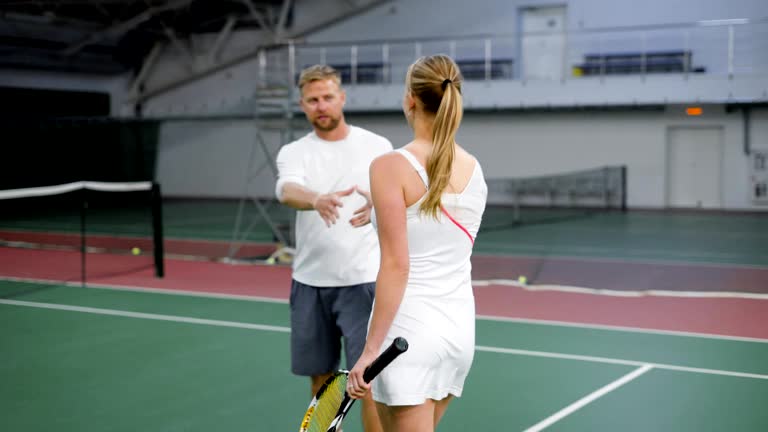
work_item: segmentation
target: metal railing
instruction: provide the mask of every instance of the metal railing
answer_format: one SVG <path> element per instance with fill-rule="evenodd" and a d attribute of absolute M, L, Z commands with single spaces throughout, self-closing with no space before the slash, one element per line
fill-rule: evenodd
<path fill-rule="evenodd" d="M 322 63 L 336 66 L 341 72 L 346 85 L 399 83 L 404 80 L 408 66 L 419 56 L 441 53 L 448 54 L 457 61 L 467 80 L 568 80 L 620 75 L 681 74 L 685 76 L 696 74 L 733 77 L 743 75 L 768 73 L 768 18 L 753 20 L 749 19 L 705 21 L 694 23 L 621 28 L 469 36 L 324 43 L 292 43 L 295 57 L 290 61 L 298 70 L 311 64 Z M 532 46 L 536 47 L 536 52 L 530 52 Z"/>
<path fill-rule="evenodd" d="M 298 75 L 304 67 L 318 63 L 329 64 L 339 68 L 345 86 L 386 86 L 403 83 L 409 66 L 420 56 L 441 53 L 448 54 L 457 61 L 466 81 L 473 82 L 556 82 L 605 79 L 618 76 L 646 78 L 653 75 L 714 77 L 724 79 L 768 75 L 768 18 L 753 20 L 725 20 L 625 28 L 607 28 L 549 33 L 526 33 L 322 43 L 291 41 L 259 47 L 214 68 L 149 89 L 138 100 L 151 98 L 239 64 L 253 62 L 255 91 L 250 96 L 237 89 L 221 89 L 219 102 L 195 107 L 193 103 L 163 104 L 148 107 L 144 114 L 168 118 L 196 116 L 249 115 L 256 100 L 264 97 L 264 90 L 287 91 L 297 82 Z M 528 47 L 542 44 L 549 47 L 549 51 L 530 51 Z"/>

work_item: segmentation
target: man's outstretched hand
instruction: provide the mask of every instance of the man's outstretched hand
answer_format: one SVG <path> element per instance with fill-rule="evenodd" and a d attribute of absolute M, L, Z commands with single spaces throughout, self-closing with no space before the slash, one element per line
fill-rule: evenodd
<path fill-rule="evenodd" d="M 356 190 L 356 186 L 351 187 L 351 188 L 326 194 L 318 195 L 313 204 L 314 209 L 318 212 L 328 227 L 336 223 L 337 220 L 340 216 L 338 210 L 339 207 L 344 207 L 341 198 L 352 194 Z"/>

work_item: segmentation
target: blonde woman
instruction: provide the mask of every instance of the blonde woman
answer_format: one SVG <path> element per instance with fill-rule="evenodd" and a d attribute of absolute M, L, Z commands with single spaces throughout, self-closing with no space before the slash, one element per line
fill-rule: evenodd
<path fill-rule="evenodd" d="M 471 280 L 471 254 L 486 202 L 487 188 L 479 162 L 454 141 L 462 116 L 462 77 L 456 64 L 448 56 L 436 55 L 417 60 L 408 70 L 403 107 L 407 119 L 414 132 L 414 139 L 404 147 L 375 159 L 370 168 L 371 193 L 374 209 L 372 220 L 378 231 L 381 261 L 376 283 L 377 288 L 365 348 L 349 377 L 348 390 L 352 397 L 365 398 L 371 389 L 384 431 L 434 431 L 452 398 L 460 396 L 473 359 L 475 332 L 475 308 Z M 371 387 L 361 378 L 364 370 L 396 336 L 406 337 L 410 348 L 382 372 Z"/>

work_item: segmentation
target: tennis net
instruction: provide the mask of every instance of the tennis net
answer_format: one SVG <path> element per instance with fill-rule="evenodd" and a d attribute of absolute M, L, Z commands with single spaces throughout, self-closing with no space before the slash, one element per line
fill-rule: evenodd
<path fill-rule="evenodd" d="M 4 258 L 0 276 L 85 283 L 92 278 L 106 278 L 154 269 L 155 277 L 164 277 L 164 260 L 161 194 L 159 184 L 150 182 L 131 182 L 125 183 L 80 181 L 60 185 L 0 191 L 0 251 Z"/>
<path fill-rule="evenodd" d="M 502 228 L 522 224 L 555 222 L 612 210 L 626 211 L 626 166 L 606 166 L 591 169 L 546 176 L 511 178 L 486 178 L 488 189 L 488 205 L 484 219 L 484 230 Z"/>

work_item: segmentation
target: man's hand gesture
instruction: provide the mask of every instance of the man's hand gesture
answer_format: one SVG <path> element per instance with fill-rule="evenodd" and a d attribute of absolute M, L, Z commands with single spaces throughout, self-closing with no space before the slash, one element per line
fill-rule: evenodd
<path fill-rule="evenodd" d="M 313 204 L 314 209 L 318 212 L 329 228 L 333 224 L 335 224 L 340 215 L 337 208 L 344 206 L 340 198 L 351 195 L 356 189 L 356 185 L 350 188 L 345 190 L 319 195 L 318 195 Z"/>
<path fill-rule="evenodd" d="M 371 221 L 371 213 L 373 205 L 370 192 L 363 190 L 357 186 L 354 187 L 355 191 L 366 199 L 366 204 L 358 209 L 354 213 L 354 217 L 350 220 L 350 224 L 354 227 L 359 227 L 363 226 L 367 224 Z"/>

